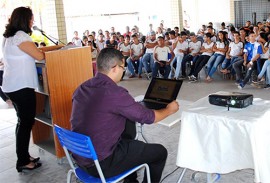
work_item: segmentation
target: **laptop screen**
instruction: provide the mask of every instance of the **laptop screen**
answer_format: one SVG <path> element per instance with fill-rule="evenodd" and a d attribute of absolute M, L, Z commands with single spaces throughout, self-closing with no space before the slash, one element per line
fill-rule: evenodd
<path fill-rule="evenodd" d="M 145 95 L 144 99 L 147 99 L 159 101 L 168 103 L 176 99 L 179 92 L 180 88 L 182 84 L 182 80 L 172 80 L 157 78 L 153 78 L 149 86 Z"/>

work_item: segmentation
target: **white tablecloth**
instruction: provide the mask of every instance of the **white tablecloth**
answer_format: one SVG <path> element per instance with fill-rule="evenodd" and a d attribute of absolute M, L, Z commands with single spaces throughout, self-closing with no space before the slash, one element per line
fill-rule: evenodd
<path fill-rule="evenodd" d="M 181 122 L 181 127 L 176 165 L 198 171 L 210 173 L 228 173 L 237 170 L 249 168 L 254 169 L 255 175 L 255 182 L 270 183 L 270 101 L 255 98 L 252 105 L 242 109 L 230 108 L 229 112 L 226 107 L 217 106 L 209 104 L 208 97 L 205 97 L 192 104 L 191 107 L 182 113 Z"/>

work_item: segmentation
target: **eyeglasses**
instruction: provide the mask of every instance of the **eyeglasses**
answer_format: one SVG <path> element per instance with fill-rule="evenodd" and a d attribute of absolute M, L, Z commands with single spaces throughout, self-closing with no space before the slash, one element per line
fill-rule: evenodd
<path fill-rule="evenodd" d="M 118 66 L 123 69 L 123 72 L 127 71 L 125 70 L 127 69 L 123 66 L 119 65 Z M 114 68 L 118 65 L 116 65 L 111 68 Z"/>

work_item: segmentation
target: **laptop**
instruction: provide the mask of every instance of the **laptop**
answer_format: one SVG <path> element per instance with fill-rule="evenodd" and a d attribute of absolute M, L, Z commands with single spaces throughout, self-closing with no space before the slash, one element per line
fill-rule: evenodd
<path fill-rule="evenodd" d="M 181 80 L 174 80 L 158 78 L 152 78 L 152 79 L 149 85 L 143 100 L 139 102 L 141 104 L 146 107 L 150 109 L 154 109 L 156 110 L 166 108 L 167 104 L 168 104 L 177 98 L 179 92 L 183 81 Z"/>

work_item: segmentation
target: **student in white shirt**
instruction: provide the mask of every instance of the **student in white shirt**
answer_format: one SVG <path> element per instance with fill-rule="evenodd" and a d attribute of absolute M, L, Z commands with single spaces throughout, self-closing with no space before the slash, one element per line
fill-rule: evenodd
<path fill-rule="evenodd" d="M 234 32 L 234 42 L 232 42 L 229 44 L 229 48 L 227 54 L 226 52 L 226 56 L 221 65 L 221 69 L 220 71 L 225 74 L 230 73 L 231 73 L 232 69 L 232 67 L 233 63 L 234 63 L 242 59 L 243 59 L 243 49 L 244 45 L 243 44 L 240 40 L 240 33 L 238 32 Z"/>
<path fill-rule="evenodd" d="M 189 80 L 193 81 L 191 82 L 196 82 L 198 77 L 198 75 L 201 70 L 206 64 L 211 56 L 212 56 L 213 52 L 213 50 L 214 42 L 211 41 L 211 37 L 212 37 L 211 33 L 206 33 L 204 38 L 205 42 L 203 44 L 201 48 L 200 53 L 202 53 L 197 60 L 194 67 L 193 65 L 191 68 L 191 71 L 189 75 Z"/>
<path fill-rule="evenodd" d="M 170 64 L 172 60 L 173 60 L 175 55 L 174 54 L 171 49 L 167 46 L 165 46 L 165 41 L 163 36 L 159 36 L 158 39 L 158 44 L 154 49 L 154 53 L 153 51 L 154 57 L 154 66 L 152 74 L 152 78 L 157 77 L 158 73 L 158 69 L 159 71 L 161 67 L 162 68 L 164 72 L 163 75 L 165 79 L 167 79 L 169 75 L 171 69 Z M 169 54 L 171 55 L 169 59 Z"/>
<path fill-rule="evenodd" d="M 195 63 L 197 59 L 200 54 L 200 51 L 202 43 L 199 41 L 198 41 L 196 36 L 194 32 L 191 32 L 190 34 L 190 38 L 191 42 L 189 42 L 188 50 L 188 54 L 184 56 L 183 60 L 182 61 L 182 77 L 181 75 L 179 79 L 186 79 L 186 63 L 189 62 L 191 63 L 191 65 L 195 64 Z"/>
<path fill-rule="evenodd" d="M 179 79 L 181 70 L 182 62 L 182 61 L 184 57 L 186 53 L 187 55 L 188 46 L 188 42 L 186 41 L 187 35 L 187 33 L 183 31 L 180 34 L 179 38 L 178 36 L 178 41 L 173 44 L 172 49 L 174 51 L 175 57 L 171 64 L 171 67 L 173 67 L 176 62 L 176 69 L 174 77 L 172 71 L 169 78 L 175 79 Z"/>
<path fill-rule="evenodd" d="M 131 45 L 130 53 L 130 57 L 127 59 L 128 69 L 131 74 L 129 77 L 130 78 L 134 78 L 136 76 L 135 73 L 138 73 L 138 78 L 142 78 L 141 74 L 142 72 L 142 65 L 141 58 L 143 55 L 143 45 L 139 40 L 136 34 L 134 34 L 133 36 L 132 34 L 133 43 Z"/>
<path fill-rule="evenodd" d="M 152 72 L 154 63 L 154 59 L 153 55 L 154 47 L 158 44 L 156 39 L 156 35 L 154 31 L 151 31 L 149 34 L 148 38 L 145 43 L 144 46 L 146 47 L 146 51 L 142 58 L 142 63 L 147 73 L 148 73 Z"/>
<path fill-rule="evenodd" d="M 206 79 L 207 82 L 211 82 L 213 79 L 212 77 L 215 72 L 216 71 L 219 64 L 224 60 L 226 52 L 227 52 L 229 43 L 226 37 L 224 32 L 222 31 L 221 30 L 218 34 L 218 40 L 215 44 L 213 48 L 214 53 L 215 51 L 214 55 L 212 55 L 207 64 L 207 68 L 208 72 Z"/>

